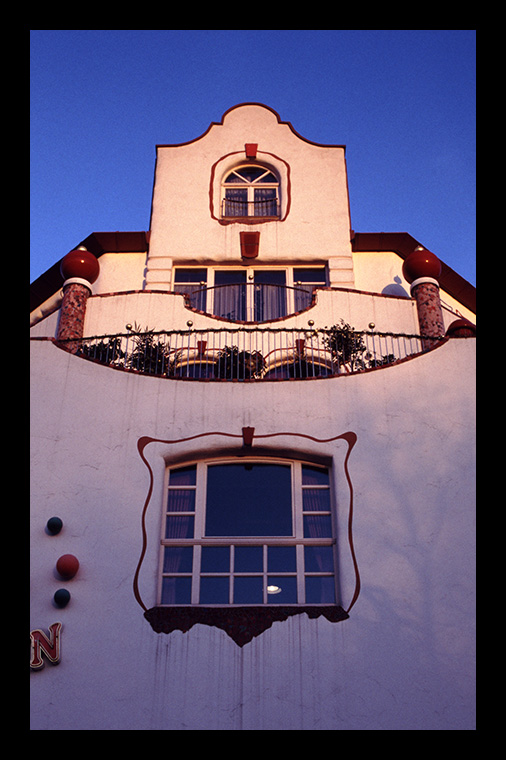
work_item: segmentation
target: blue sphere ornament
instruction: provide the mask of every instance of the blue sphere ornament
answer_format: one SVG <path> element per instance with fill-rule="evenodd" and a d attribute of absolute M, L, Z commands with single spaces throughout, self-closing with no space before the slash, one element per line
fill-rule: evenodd
<path fill-rule="evenodd" d="M 47 522 L 46 526 L 48 530 L 51 535 L 57 535 L 61 530 L 63 526 L 63 521 L 58 517 L 51 517 Z"/>
<path fill-rule="evenodd" d="M 56 605 L 61 608 L 65 607 L 69 603 L 71 596 L 69 591 L 65 589 L 58 589 L 55 593 L 53 598 Z"/>

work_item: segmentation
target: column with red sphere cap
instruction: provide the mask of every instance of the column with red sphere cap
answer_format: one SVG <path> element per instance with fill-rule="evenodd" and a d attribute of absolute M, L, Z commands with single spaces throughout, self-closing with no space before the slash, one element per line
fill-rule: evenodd
<path fill-rule="evenodd" d="M 419 245 L 404 261 L 402 269 L 404 278 L 410 283 L 411 294 L 416 301 L 420 334 L 422 338 L 422 347 L 425 351 L 435 346 L 445 333 L 439 290 L 439 280 L 441 273 L 441 263 L 435 255 Z"/>
<path fill-rule="evenodd" d="M 100 271 L 98 259 L 83 246 L 79 246 L 76 250 L 71 251 L 63 258 L 60 269 L 61 273 L 64 278 L 63 291 L 63 298 L 60 310 L 60 315 L 57 335 L 57 339 L 65 349 L 72 353 L 77 353 L 79 346 L 79 342 L 83 335 L 87 299 L 91 295 L 92 283 L 96 281 Z"/>

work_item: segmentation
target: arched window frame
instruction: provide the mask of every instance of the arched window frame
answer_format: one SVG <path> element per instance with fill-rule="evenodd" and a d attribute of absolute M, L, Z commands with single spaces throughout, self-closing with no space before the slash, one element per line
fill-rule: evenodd
<path fill-rule="evenodd" d="M 225 219 L 251 218 L 258 219 L 279 219 L 281 206 L 280 191 L 280 179 L 275 171 L 270 167 L 260 163 L 247 162 L 239 164 L 226 172 L 223 177 L 221 185 L 221 216 Z"/>
<path fill-rule="evenodd" d="M 224 154 L 212 164 L 210 174 L 209 194 L 210 212 L 211 218 L 224 225 L 235 224 L 259 224 L 285 221 L 290 213 L 291 203 L 291 168 L 288 162 L 278 155 L 267 151 L 258 150 L 256 159 L 250 162 L 262 166 L 273 171 L 274 176 L 278 178 L 280 186 L 279 195 L 280 216 L 276 218 L 269 217 L 265 218 L 259 217 L 222 217 L 223 179 L 234 169 L 247 163 L 244 158 L 244 152 L 240 151 Z"/>

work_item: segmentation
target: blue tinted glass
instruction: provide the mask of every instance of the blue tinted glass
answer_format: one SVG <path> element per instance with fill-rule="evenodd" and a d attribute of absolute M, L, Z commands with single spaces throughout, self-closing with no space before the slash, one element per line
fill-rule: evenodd
<path fill-rule="evenodd" d="M 310 269 L 302 268 L 296 268 L 293 272 L 293 276 L 294 282 L 311 283 L 317 283 L 326 284 L 326 273 L 324 268 L 314 268 Z"/>
<path fill-rule="evenodd" d="M 195 511 L 195 489 L 169 489 L 167 503 L 167 512 L 191 512 Z"/>
<path fill-rule="evenodd" d="M 329 485 L 329 480 L 328 469 L 309 465 L 302 465 L 302 485 Z"/>
<path fill-rule="evenodd" d="M 260 177 L 258 181 L 262 183 L 277 183 L 277 179 L 276 178 L 272 173 L 268 173 L 263 176 Z"/>
<path fill-rule="evenodd" d="M 200 582 L 200 604 L 229 604 L 229 577 L 201 577 Z"/>
<path fill-rule="evenodd" d="M 285 379 L 290 377 L 290 365 L 286 364 L 281 364 L 276 367 L 268 372 L 264 375 L 264 379 Z"/>
<path fill-rule="evenodd" d="M 253 167 L 246 167 L 235 170 L 236 174 L 240 175 L 242 177 L 248 182 L 252 182 L 260 177 L 266 173 L 266 169 L 262 167 L 251 166 Z M 229 181 L 229 178 L 226 179 Z"/>
<path fill-rule="evenodd" d="M 263 568 L 263 546 L 240 546 L 234 548 L 234 572 L 262 572 Z"/>
<path fill-rule="evenodd" d="M 169 515 L 166 519 L 166 538 L 194 538 L 194 515 Z"/>
<path fill-rule="evenodd" d="M 200 379 L 214 378 L 215 374 L 215 363 L 212 361 L 207 361 L 203 362 L 199 362 L 187 363 L 175 368 L 175 375 L 178 377 L 186 377 Z"/>
<path fill-rule="evenodd" d="M 279 546 L 271 547 L 268 547 L 268 564 L 267 568 L 269 572 L 287 572 L 296 571 L 296 548 L 292 546 L 283 547 Z"/>
<path fill-rule="evenodd" d="M 335 586 L 333 577 L 328 577 L 308 576 L 306 579 L 306 603 L 322 603 L 333 604 L 336 602 L 335 595 Z"/>
<path fill-rule="evenodd" d="M 185 467 L 170 470 L 169 485 L 173 486 L 196 485 L 196 465 Z"/>
<path fill-rule="evenodd" d="M 234 603 L 239 604 L 263 604 L 263 577 L 246 577 L 236 576 L 234 579 Z"/>
<path fill-rule="evenodd" d="M 233 172 L 232 173 L 228 175 L 225 181 L 228 184 L 232 183 L 236 184 L 239 183 L 243 184 L 247 181 L 241 177 L 240 178 L 237 173 Z"/>
<path fill-rule="evenodd" d="M 176 269 L 175 273 L 175 277 L 174 281 L 177 283 L 195 283 L 205 282 L 207 279 L 207 269 Z"/>
<path fill-rule="evenodd" d="M 304 537 L 315 538 L 323 538 L 332 537 L 332 528 L 330 515 L 312 515 L 304 515 L 303 519 L 304 527 Z"/>
<path fill-rule="evenodd" d="M 330 489 L 304 488 L 302 492 L 303 494 L 303 511 L 330 511 Z"/>
<path fill-rule="evenodd" d="M 213 465 L 208 468 L 206 515 L 206 536 L 292 536 L 291 469 L 289 465 L 247 463 L 236 464 Z"/>
<path fill-rule="evenodd" d="M 293 576 L 268 576 L 267 597 L 268 603 L 275 604 L 297 604 L 297 587 L 296 578 Z"/>
<path fill-rule="evenodd" d="M 286 281 L 286 276 L 285 271 L 281 270 L 270 270 L 256 270 L 254 273 L 254 280 L 255 284 L 274 284 L 285 285 Z"/>
<path fill-rule="evenodd" d="M 217 270 L 215 273 L 215 285 L 246 283 L 246 272 L 242 270 Z"/>
<path fill-rule="evenodd" d="M 172 578 L 168 577 L 163 579 L 162 586 L 162 593 L 161 604 L 189 604 L 191 601 L 191 577 L 180 577 Z"/>
<path fill-rule="evenodd" d="M 305 572 L 332 572 L 334 568 L 333 547 L 329 546 L 304 546 L 305 568 Z"/>
<path fill-rule="evenodd" d="M 166 573 L 183 573 L 192 572 L 193 556 L 193 547 L 165 547 L 164 551 L 163 572 Z"/>
<path fill-rule="evenodd" d="M 201 566 L 201 572 L 229 572 L 230 568 L 230 548 L 225 546 L 225 547 L 202 547 Z"/>

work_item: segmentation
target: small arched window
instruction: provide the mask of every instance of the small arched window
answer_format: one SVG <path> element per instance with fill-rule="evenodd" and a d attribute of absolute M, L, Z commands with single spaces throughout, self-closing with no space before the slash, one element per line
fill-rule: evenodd
<path fill-rule="evenodd" d="M 247 164 L 249 165 L 236 167 L 225 176 L 222 185 L 223 192 L 222 199 L 222 218 L 248 217 L 279 218 L 280 214 L 279 191 L 279 180 L 269 168 L 257 165 Z"/>

